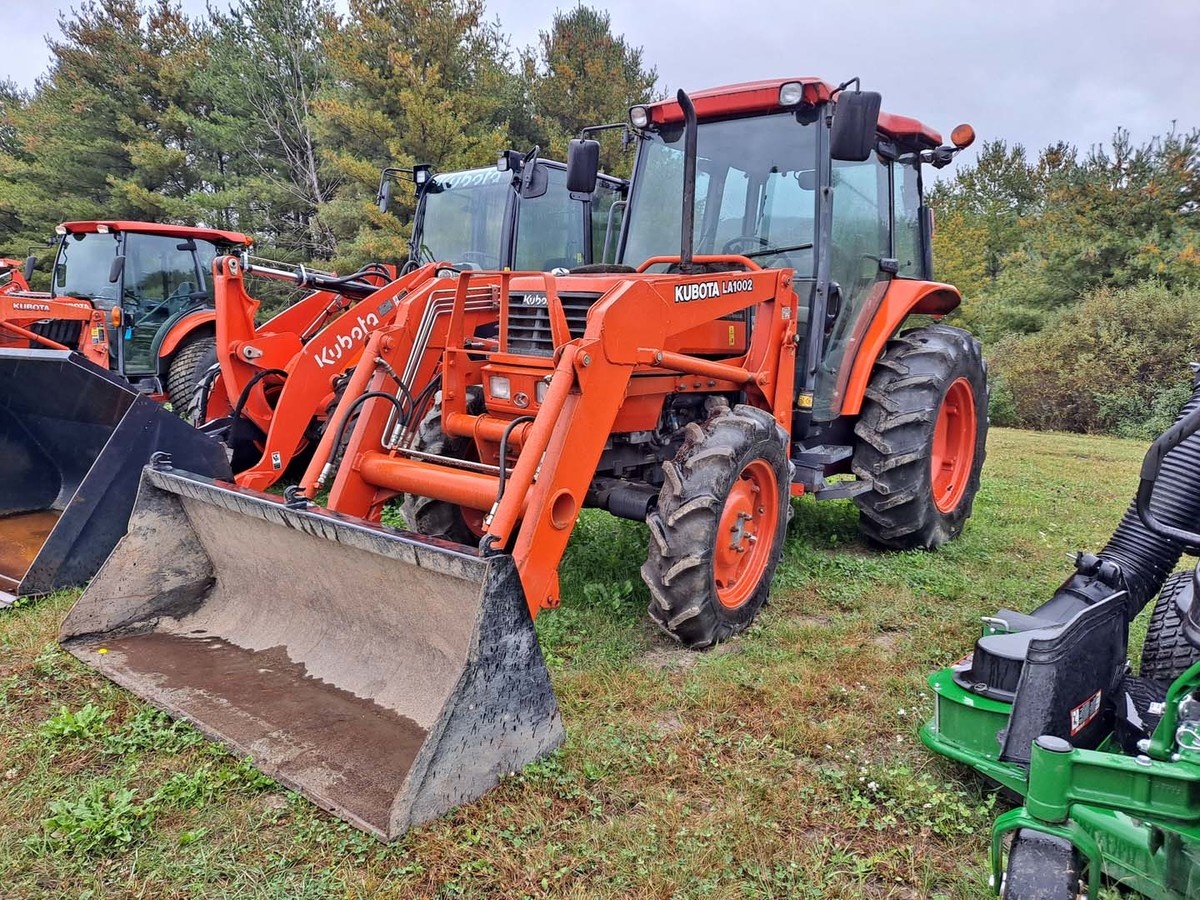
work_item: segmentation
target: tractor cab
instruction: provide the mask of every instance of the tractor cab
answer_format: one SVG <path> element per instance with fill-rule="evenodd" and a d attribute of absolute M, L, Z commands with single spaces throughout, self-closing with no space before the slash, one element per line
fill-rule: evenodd
<path fill-rule="evenodd" d="M 691 248 L 697 255 L 738 255 L 766 268 L 793 268 L 802 331 L 796 369 L 797 432 L 858 412 L 861 390 L 847 392 L 867 330 L 885 324 L 890 334 L 901 322 L 880 309 L 892 281 L 907 281 L 929 295 L 910 312 L 939 314 L 951 311 L 961 299 L 952 288 L 931 291 L 931 219 L 922 199 L 922 161 L 944 166 L 956 148 L 941 148 L 941 135 L 914 119 L 879 112 L 879 95 L 833 87 L 815 78 L 742 84 L 694 93 L 696 135 L 694 180 L 685 179 L 686 133 L 684 111 L 676 100 L 631 108 L 630 123 L 640 143 L 621 247 L 621 261 L 635 267 L 652 258 L 678 255 L 685 189 L 694 191 Z M 974 136 L 968 127 L 957 135 L 966 147 Z"/>
<path fill-rule="evenodd" d="M 88 299 L 95 308 L 109 313 L 108 340 L 112 369 L 131 379 L 152 378 L 164 373 L 164 346 L 181 323 L 212 308 L 211 265 L 217 256 L 249 246 L 249 239 L 239 234 L 204 229 L 142 223 L 104 222 L 72 222 L 58 226 L 59 242 L 51 279 L 51 297 Z"/>
<path fill-rule="evenodd" d="M 566 165 L 538 158 L 536 148 L 526 154 L 505 150 L 496 166 L 439 174 L 428 165 L 385 170 L 379 192 L 380 209 L 386 210 L 390 202 L 389 177 L 410 177 L 417 189 L 417 204 L 406 272 L 429 262 L 450 262 L 463 271 L 546 271 L 608 261 L 605 254 L 614 255 L 620 226 L 619 213 L 628 183 L 610 176 L 600 176 L 582 206 L 566 192 Z"/>

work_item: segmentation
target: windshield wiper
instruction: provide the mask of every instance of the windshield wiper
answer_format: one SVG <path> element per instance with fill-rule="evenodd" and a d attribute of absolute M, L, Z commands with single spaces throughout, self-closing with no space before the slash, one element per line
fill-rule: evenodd
<path fill-rule="evenodd" d="M 754 258 L 760 256 L 779 254 L 806 249 L 813 249 L 813 242 L 806 243 L 782 247 L 767 247 L 756 251 L 740 254 L 748 258 Z"/>

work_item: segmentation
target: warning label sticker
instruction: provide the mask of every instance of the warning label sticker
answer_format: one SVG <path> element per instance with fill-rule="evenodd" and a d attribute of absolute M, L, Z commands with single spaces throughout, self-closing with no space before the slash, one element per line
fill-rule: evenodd
<path fill-rule="evenodd" d="M 1090 723 L 1100 713 L 1102 692 L 1099 690 L 1085 701 L 1071 710 L 1070 717 L 1070 735 L 1073 737 Z"/>

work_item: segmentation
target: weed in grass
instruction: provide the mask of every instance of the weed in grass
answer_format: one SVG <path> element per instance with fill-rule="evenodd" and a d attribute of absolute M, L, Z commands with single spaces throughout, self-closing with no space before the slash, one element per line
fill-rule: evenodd
<path fill-rule="evenodd" d="M 83 795 L 75 798 L 51 801 L 48 807 L 49 816 L 43 821 L 43 834 L 35 841 L 46 848 L 79 853 L 128 849 L 153 822 L 153 810 L 147 805 L 136 801 L 136 791 L 101 781 L 93 783 Z"/>
<path fill-rule="evenodd" d="M 61 706 L 56 714 L 44 723 L 41 730 L 43 735 L 56 741 L 81 743 L 95 741 L 105 737 L 107 730 L 107 722 L 113 714 L 112 710 L 98 708 L 93 703 L 89 703 L 73 713 L 65 706 Z"/>
<path fill-rule="evenodd" d="M 189 747 L 207 744 L 205 737 L 188 723 L 171 719 L 164 713 L 152 707 L 144 706 L 122 724 L 120 728 L 105 736 L 104 751 L 115 754 L 128 754 L 146 750 L 155 750 L 172 753 L 178 753 Z"/>

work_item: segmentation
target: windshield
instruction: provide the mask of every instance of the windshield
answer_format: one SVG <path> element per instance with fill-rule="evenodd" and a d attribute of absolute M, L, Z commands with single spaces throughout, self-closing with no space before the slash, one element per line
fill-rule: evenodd
<path fill-rule="evenodd" d="M 571 268 L 585 263 L 583 208 L 579 201 L 572 199 L 566 188 L 566 169 L 542 165 L 541 169 L 547 173 L 547 190 L 539 196 L 521 198 L 513 264 L 515 271 L 548 271 L 556 267 Z"/>
<path fill-rule="evenodd" d="M 694 246 L 695 254 L 738 254 L 748 256 L 764 267 L 792 267 L 801 278 L 813 276 L 815 255 L 812 248 L 816 212 L 815 127 L 800 123 L 793 112 L 705 123 L 698 126 Z M 680 246 L 684 140 L 682 123 L 645 136 L 629 210 L 623 262 L 635 266 L 654 256 L 679 256 Z"/>
<path fill-rule="evenodd" d="M 119 240 L 116 234 L 89 233 L 81 234 L 66 234 L 60 242 L 53 273 L 52 296 L 74 296 L 96 301 L 98 306 L 111 307 L 117 303 L 119 284 L 108 282 L 113 261 L 119 253 Z"/>
<path fill-rule="evenodd" d="M 425 193 L 423 215 L 420 221 L 419 263 L 442 261 L 483 269 L 501 269 L 504 264 L 500 258 L 502 233 L 507 202 L 512 193 L 510 173 L 497 171 L 495 167 L 436 175 Z"/>

